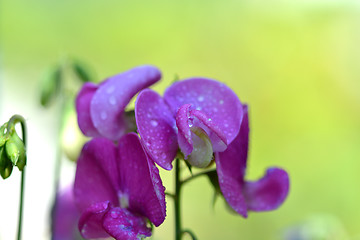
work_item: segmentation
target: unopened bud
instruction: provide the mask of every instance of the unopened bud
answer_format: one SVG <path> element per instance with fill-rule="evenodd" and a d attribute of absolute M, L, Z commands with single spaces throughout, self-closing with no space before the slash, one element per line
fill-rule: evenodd
<path fill-rule="evenodd" d="M 2 147 L 5 143 L 7 139 L 6 140 L 6 136 L 5 131 L 7 127 L 7 123 L 3 124 L 0 128 L 0 147 Z"/>
<path fill-rule="evenodd" d="M 60 91 L 62 74 L 60 66 L 50 70 L 48 74 L 45 77 L 42 83 L 41 88 L 41 97 L 40 99 L 41 105 L 45 107 L 48 106 L 55 97 Z"/>
<path fill-rule="evenodd" d="M 6 141 L 5 148 L 6 152 L 12 163 L 18 167 L 21 172 L 26 164 L 26 153 L 25 146 L 23 142 L 19 137 L 15 131 L 14 131 L 12 135 L 7 142 Z"/>
<path fill-rule="evenodd" d="M 4 179 L 8 178 L 11 174 L 13 167 L 11 160 L 8 157 L 6 153 L 5 148 L 3 145 L 1 148 L 0 146 L 0 174 L 3 179 Z"/>

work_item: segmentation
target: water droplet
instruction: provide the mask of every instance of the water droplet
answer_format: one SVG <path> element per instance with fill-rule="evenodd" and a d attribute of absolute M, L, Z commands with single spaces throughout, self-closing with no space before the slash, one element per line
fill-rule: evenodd
<path fill-rule="evenodd" d="M 151 116 L 151 114 L 149 113 L 147 113 L 147 117 L 150 118 Z"/>
<path fill-rule="evenodd" d="M 107 118 L 107 113 L 105 111 L 101 113 L 101 116 L 100 116 L 102 120 L 106 120 Z"/>
<path fill-rule="evenodd" d="M 116 98 L 113 96 L 112 95 L 109 99 L 109 103 L 112 105 L 116 105 Z"/>
<path fill-rule="evenodd" d="M 220 100 L 219 103 L 219 104 L 223 104 L 224 102 L 224 100 Z"/>
<path fill-rule="evenodd" d="M 198 106 L 197 108 L 196 106 L 196 110 L 201 110 L 202 108 Z"/>
<path fill-rule="evenodd" d="M 111 213 L 111 217 L 115 219 L 119 217 L 119 214 L 117 212 L 113 211 Z"/>
<path fill-rule="evenodd" d="M 218 112 L 218 109 L 216 107 L 212 110 L 215 112 Z"/>
<path fill-rule="evenodd" d="M 107 88 L 106 92 L 109 94 L 111 94 L 113 91 L 114 93 L 115 87 L 113 86 L 111 86 Z"/>
<path fill-rule="evenodd" d="M 211 119 L 210 117 L 208 120 L 209 122 L 213 120 Z"/>
<path fill-rule="evenodd" d="M 156 127 L 158 124 L 159 123 L 155 120 L 151 120 L 150 123 L 153 127 Z"/>
<path fill-rule="evenodd" d="M 225 127 L 229 127 L 229 126 L 226 122 L 224 125 Z"/>
<path fill-rule="evenodd" d="M 161 156 L 162 159 L 165 159 L 167 155 L 165 154 L 167 153 L 162 153 Z"/>
<path fill-rule="evenodd" d="M 203 102 L 204 100 L 204 96 L 200 96 L 196 99 L 200 102 Z"/>

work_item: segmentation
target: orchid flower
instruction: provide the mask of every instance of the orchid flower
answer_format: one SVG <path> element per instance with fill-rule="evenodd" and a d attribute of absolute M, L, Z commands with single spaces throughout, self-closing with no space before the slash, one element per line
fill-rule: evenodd
<path fill-rule="evenodd" d="M 224 84 L 211 79 L 199 78 L 192 78 L 175 83 L 166 90 L 163 98 L 154 91 L 146 89 L 139 93 L 135 106 L 135 114 L 138 130 L 145 148 L 152 159 L 162 167 L 168 170 L 172 169 L 172 162 L 179 149 L 185 158 L 191 165 L 202 168 L 207 167 L 215 156 L 216 165 L 220 188 L 226 200 L 232 208 L 242 216 L 247 217 L 247 210 L 262 211 L 275 209 L 284 201 L 288 193 L 289 183 L 288 175 L 284 170 L 277 168 L 270 168 L 265 177 L 256 182 L 247 182 L 243 179 L 245 174 L 248 146 L 248 109 L 246 105 L 242 105 L 235 93 Z"/>
<path fill-rule="evenodd" d="M 132 128 L 132 120 L 125 112 L 125 108 L 133 96 L 143 89 L 148 87 L 161 79 L 161 72 L 154 66 L 145 65 L 143 66 L 136 67 L 125 72 L 109 78 L 98 85 L 90 82 L 84 84 L 76 99 L 76 108 L 78 119 L 78 123 L 81 130 L 86 136 L 93 137 L 105 137 L 115 141 L 117 140 Z"/>
<path fill-rule="evenodd" d="M 74 186 L 74 191 L 75 201 L 81 213 L 79 224 L 79 229 L 83 238 L 100 238 L 113 237 L 118 240 L 125 239 L 139 239 L 145 237 L 151 236 L 151 229 L 148 225 L 148 221 L 158 227 L 164 220 L 166 215 L 165 194 L 165 189 L 162 184 L 157 167 L 144 151 L 138 136 L 134 133 L 128 133 L 119 139 L 117 146 L 111 140 L 104 138 L 94 138 L 84 146 L 78 161 Z"/>

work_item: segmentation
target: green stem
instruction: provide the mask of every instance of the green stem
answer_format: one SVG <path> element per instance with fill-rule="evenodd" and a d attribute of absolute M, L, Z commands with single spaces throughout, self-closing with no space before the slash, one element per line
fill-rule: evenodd
<path fill-rule="evenodd" d="M 21 177 L 20 196 L 19 211 L 17 239 L 18 240 L 22 239 L 21 238 L 22 226 L 23 206 L 24 193 L 25 183 L 25 175 L 26 165 L 25 165 L 23 170 L 21 173 Z M 22 139 L 24 143 L 26 150 L 26 127 L 25 120 L 22 116 L 18 115 L 13 115 L 10 119 L 8 123 L 8 131 L 7 131 L 10 135 L 11 131 L 15 131 L 15 124 L 19 122 L 20 122 L 22 130 Z"/>
<path fill-rule="evenodd" d="M 210 170 L 208 171 L 204 171 L 193 175 L 182 181 L 181 180 L 181 185 L 185 184 L 185 183 L 189 182 L 194 179 L 201 176 L 205 175 L 210 172 L 214 171 L 215 170 Z"/>
<path fill-rule="evenodd" d="M 180 171 L 180 161 L 181 160 L 177 159 L 175 161 L 175 194 L 174 198 L 175 208 L 175 240 L 181 240 L 182 231 L 181 228 L 181 217 L 180 194 L 181 190 Z"/>

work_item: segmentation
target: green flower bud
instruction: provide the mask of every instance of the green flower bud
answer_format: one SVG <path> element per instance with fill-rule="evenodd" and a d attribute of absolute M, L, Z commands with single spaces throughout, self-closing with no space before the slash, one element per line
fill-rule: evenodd
<path fill-rule="evenodd" d="M 60 91 L 62 75 L 61 68 L 56 66 L 53 70 L 52 68 L 45 77 L 42 83 L 41 88 L 41 96 L 40 101 L 42 106 L 47 107 Z"/>
<path fill-rule="evenodd" d="M 1 148 L 0 146 L 0 174 L 3 179 L 5 179 L 9 177 L 11 175 L 13 167 L 11 160 L 8 157 L 6 153 L 5 148 L 3 145 Z"/>
<path fill-rule="evenodd" d="M 89 82 L 93 81 L 93 78 L 90 69 L 83 63 L 77 60 L 73 60 L 72 65 L 73 70 L 76 75 L 81 81 L 85 83 L 85 82 Z"/>
<path fill-rule="evenodd" d="M 19 137 L 15 131 L 14 131 L 12 135 L 6 143 L 5 148 L 7 155 L 10 159 L 12 163 L 18 167 L 21 172 L 26 164 L 26 153 L 25 146 L 23 142 Z"/>
<path fill-rule="evenodd" d="M 7 123 L 3 124 L 0 128 L 0 147 L 2 147 L 5 143 L 7 139 L 6 140 L 6 136 L 5 131 L 7 127 Z"/>

